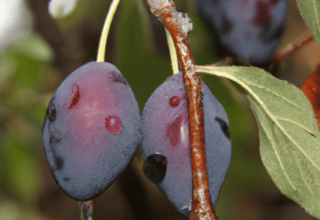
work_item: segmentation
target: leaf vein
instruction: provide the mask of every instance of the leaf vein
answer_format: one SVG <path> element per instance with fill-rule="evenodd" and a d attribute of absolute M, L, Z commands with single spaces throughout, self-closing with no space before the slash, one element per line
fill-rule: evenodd
<path fill-rule="evenodd" d="M 309 192 L 310 192 L 311 195 L 314 199 L 315 201 L 314 195 L 310 187 L 306 181 L 305 182 L 305 177 L 300 166 L 299 167 L 299 162 L 297 156 L 294 154 L 295 157 L 297 162 L 297 166 L 301 177 L 303 181 L 307 187 Z"/>
<path fill-rule="evenodd" d="M 261 125 L 262 130 L 263 130 L 267 137 L 269 141 L 270 142 L 277 159 L 283 172 L 290 184 L 293 189 L 296 190 L 296 188 L 293 184 L 285 170 L 285 169 L 282 162 L 279 154 L 274 143 L 268 133 L 265 128 Z"/>
<path fill-rule="evenodd" d="M 260 89 L 264 89 L 273 94 L 274 94 L 274 95 L 279 97 L 293 106 L 301 110 L 301 108 L 292 102 L 282 96 L 275 92 L 269 89 L 264 87 L 251 82 L 243 79 L 239 79 L 239 78 L 235 76 L 235 78 L 236 78 L 245 82 Z"/>
<path fill-rule="evenodd" d="M 289 119 L 276 116 L 273 117 L 278 120 L 283 121 L 289 122 L 298 126 L 302 128 L 309 133 L 312 134 L 312 132 L 307 128 L 301 124 L 295 121 Z"/>

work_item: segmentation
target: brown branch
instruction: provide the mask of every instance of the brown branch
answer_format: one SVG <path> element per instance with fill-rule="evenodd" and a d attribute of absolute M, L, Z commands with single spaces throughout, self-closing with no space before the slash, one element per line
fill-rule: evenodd
<path fill-rule="evenodd" d="M 165 24 L 173 39 L 183 74 L 184 81 L 188 106 L 189 120 L 190 148 L 193 183 L 193 187 L 192 210 L 190 214 L 190 219 L 195 220 L 213 219 L 217 220 L 218 218 L 215 214 L 210 201 L 209 186 L 206 165 L 206 160 L 205 147 L 203 111 L 202 89 L 202 85 L 198 76 L 195 72 L 193 60 L 187 39 L 187 32 L 192 29 L 189 18 L 185 15 L 176 11 L 176 8 L 174 4 L 171 0 L 147 0 L 151 11 L 155 15 Z"/>
<path fill-rule="evenodd" d="M 306 37 L 306 38 L 299 42 L 289 44 L 284 52 L 276 56 L 276 57 L 272 62 L 268 68 L 268 72 L 273 72 L 278 66 L 280 62 L 289 57 L 297 53 L 304 46 L 309 43 L 313 40 L 313 36 L 311 34 Z"/>

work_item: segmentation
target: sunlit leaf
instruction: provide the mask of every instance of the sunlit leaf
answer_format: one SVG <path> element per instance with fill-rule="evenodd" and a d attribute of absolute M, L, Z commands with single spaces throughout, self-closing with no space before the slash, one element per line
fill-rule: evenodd
<path fill-rule="evenodd" d="M 281 192 L 298 203 L 308 211 L 313 216 L 320 218 L 320 136 L 314 114 L 310 103 L 301 90 L 289 83 L 285 81 L 278 80 L 268 73 L 258 68 L 252 67 L 230 67 L 196 66 L 197 72 L 207 73 L 227 78 L 239 84 L 245 91 L 251 107 L 258 123 L 260 142 L 260 152 L 262 160 L 268 172 Z"/>
<path fill-rule="evenodd" d="M 320 1 L 318 0 L 296 0 L 297 2 L 298 7 L 302 16 L 303 17 L 315 40 L 320 44 Z"/>

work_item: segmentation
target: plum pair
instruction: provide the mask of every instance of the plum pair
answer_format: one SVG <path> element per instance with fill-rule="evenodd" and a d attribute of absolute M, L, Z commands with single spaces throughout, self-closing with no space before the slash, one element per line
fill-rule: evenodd
<path fill-rule="evenodd" d="M 125 168 L 131 160 L 140 144 L 145 164 L 144 171 L 146 175 L 152 182 L 156 183 L 181 214 L 188 216 L 190 203 L 192 196 L 192 174 L 190 158 L 189 124 L 184 85 L 181 72 L 169 78 L 155 90 L 147 102 L 143 111 L 141 121 L 138 105 L 131 88 L 120 72 L 114 65 L 104 62 L 89 62 L 71 73 L 62 83 L 54 94 L 49 104 L 43 128 L 43 143 L 47 159 L 55 180 L 59 186 L 67 195 L 76 200 L 85 201 L 95 198 L 105 191 Z M 227 116 L 223 108 L 202 80 L 203 87 L 203 95 L 207 165 L 211 202 L 215 207 L 221 186 L 224 181 L 231 159 L 231 143 Z"/>

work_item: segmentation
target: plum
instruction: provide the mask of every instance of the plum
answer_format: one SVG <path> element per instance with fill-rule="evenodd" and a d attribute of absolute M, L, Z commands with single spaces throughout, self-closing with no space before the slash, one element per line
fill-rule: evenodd
<path fill-rule="evenodd" d="M 214 40 L 214 44 L 218 47 L 216 53 L 220 56 L 230 56 L 243 58 L 253 65 L 260 66 L 266 65 L 276 50 L 284 25 L 286 21 L 288 4 L 286 0 L 197 0 L 197 7 L 199 14 L 205 21 L 212 34 Z"/>
<path fill-rule="evenodd" d="M 188 112 L 182 73 L 180 73 L 170 77 L 154 91 L 144 107 L 141 119 L 142 123 L 142 137 L 141 150 L 143 158 L 146 161 L 144 171 L 147 177 L 154 183 L 158 185 L 160 189 L 166 196 L 179 212 L 188 217 L 189 215 L 189 205 L 192 198 L 192 174 L 190 152 L 189 127 Z M 223 183 L 230 164 L 231 156 L 231 140 L 228 119 L 224 109 L 205 84 L 201 80 L 203 87 L 203 104 L 204 110 L 205 140 L 207 167 L 210 194 L 212 206 L 216 205 L 220 189 Z"/>
<path fill-rule="evenodd" d="M 131 88 L 120 72 L 114 65 L 104 62 L 89 62 L 74 71 L 63 81 L 54 94 L 48 106 L 43 128 L 43 145 L 50 168 L 57 184 L 68 196 L 76 200 L 85 201 L 95 198 L 105 191 L 125 168 L 131 160 L 141 142 L 141 123 L 139 107 Z"/>

